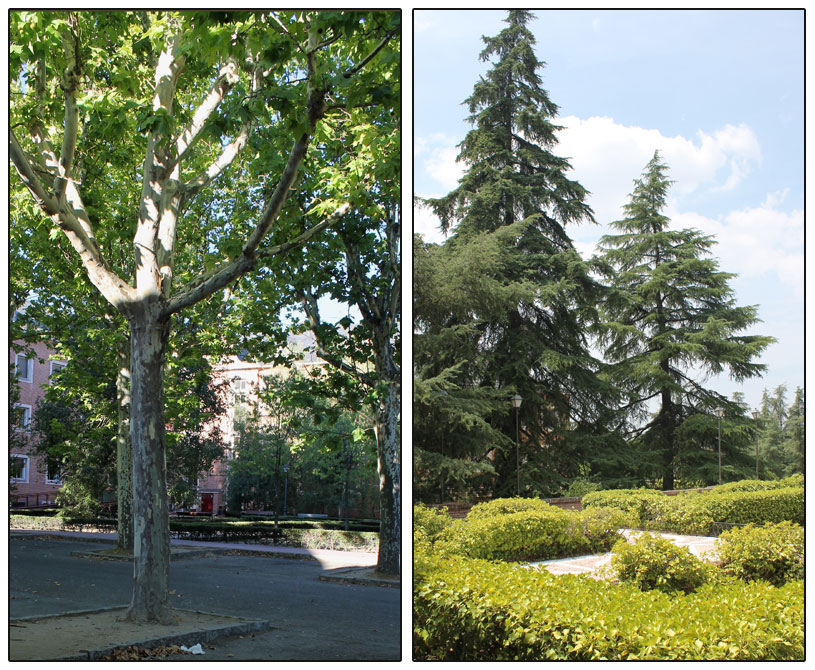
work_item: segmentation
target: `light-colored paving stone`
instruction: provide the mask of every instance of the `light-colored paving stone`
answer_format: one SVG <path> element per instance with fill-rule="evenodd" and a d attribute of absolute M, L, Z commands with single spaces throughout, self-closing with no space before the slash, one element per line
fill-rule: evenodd
<path fill-rule="evenodd" d="M 583 574 L 600 579 L 610 577 L 611 552 L 605 554 L 580 556 L 563 559 L 557 559 L 530 563 L 528 566 L 547 570 L 553 574 Z M 620 532 L 632 544 L 645 532 L 667 538 L 679 546 L 687 547 L 694 555 L 709 561 L 717 561 L 716 548 L 717 537 L 688 536 L 652 531 L 644 531 L 625 529 Z"/>

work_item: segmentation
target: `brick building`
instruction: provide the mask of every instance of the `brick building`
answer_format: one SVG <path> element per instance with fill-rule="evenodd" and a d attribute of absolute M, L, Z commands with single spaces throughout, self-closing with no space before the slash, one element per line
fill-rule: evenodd
<path fill-rule="evenodd" d="M 20 417 L 18 428 L 11 428 L 16 434 L 10 437 L 23 439 L 10 439 L 10 502 L 13 507 L 35 507 L 53 504 L 55 496 L 61 485 L 58 475 L 52 471 L 45 459 L 34 454 L 31 448 L 33 444 L 30 429 L 33 413 L 39 401 L 44 397 L 45 389 L 53 377 L 67 364 L 56 357 L 44 342 L 29 346 L 29 351 L 17 353 L 10 348 L 9 366 L 17 375 L 19 398 L 15 405 Z"/>
<path fill-rule="evenodd" d="M 23 440 L 10 440 L 10 501 L 13 508 L 52 506 L 61 484 L 57 474 L 51 471 L 46 459 L 32 451 L 34 437 L 30 432 L 30 427 L 37 404 L 45 395 L 45 390 L 53 377 L 67 363 L 57 358 L 44 342 L 29 346 L 30 351 L 18 354 L 10 348 L 9 369 L 16 371 L 19 395 L 16 407 L 19 412 L 21 428 L 12 430 Z M 286 376 L 288 368 L 253 362 L 235 355 L 214 370 L 215 377 L 229 382 L 229 397 L 226 414 L 220 420 L 220 428 L 227 446 L 225 457 L 215 462 L 209 472 L 201 474 L 198 481 L 199 499 L 193 510 L 202 514 L 216 514 L 224 512 L 226 477 L 230 461 L 237 455 L 238 435 L 235 427 L 236 409 L 252 404 L 267 375 Z M 304 355 L 296 366 L 307 375 L 310 367 L 326 365 L 314 352 L 312 335 L 290 338 L 289 348 L 298 350 Z M 379 517 L 378 504 L 370 503 L 362 509 L 350 509 L 351 517 Z"/>

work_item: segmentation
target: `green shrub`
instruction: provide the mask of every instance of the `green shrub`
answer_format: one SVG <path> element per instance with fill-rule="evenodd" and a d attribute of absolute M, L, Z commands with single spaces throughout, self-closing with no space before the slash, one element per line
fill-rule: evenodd
<path fill-rule="evenodd" d="M 714 518 L 711 511 L 704 502 L 706 494 L 691 493 L 675 496 L 667 496 L 649 501 L 642 526 L 647 529 L 669 531 L 689 535 L 709 535 Z"/>
<path fill-rule="evenodd" d="M 590 493 L 584 496 L 581 501 L 584 508 L 597 507 L 602 507 L 618 509 L 627 514 L 639 525 L 648 518 L 650 506 L 656 501 L 660 501 L 666 497 L 661 491 L 642 488 L 640 489 L 622 489 L 601 491 Z"/>
<path fill-rule="evenodd" d="M 804 578 L 804 532 L 803 527 L 787 522 L 759 527 L 752 525 L 732 529 L 722 534 L 718 546 L 718 553 L 726 572 L 746 581 L 765 580 L 777 586 L 790 581 Z"/>
<path fill-rule="evenodd" d="M 614 545 L 611 564 L 620 581 L 633 583 L 642 590 L 655 589 L 666 592 L 682 591 L 686 593 L 694 591 L 707 581 L 711 566 L 692 554 L 688 548 L 678 546 L 666 538 L 645 533 L 632 544 L 623 540 Z"/>
<path fill-rule="evenodd" d="M 576 497 L 581 498 L 589 493 L 595 492 L 601 490 L 602 486 L 600 483 L 594 482 L 582 477 L 570 481 L 568 488 L 563 492 L 563 497 Z"/>
<path fill-rule="evenodd" d="M 559 509 L 540 499 L 534 498 L 527 498 L 516 497 L 512 498 L 500 498 L 474 505 L 467 516 L 467 520 L 476 519 L 492 518 L 514 513 L 532 510 L 543 510 L 544 513 L 552 509 Z"/>
<path fill-rule="evenodd" d="M 686 534 L 709 535 L 713 522 L 733 523 L 738 524 L 790 521 L 801 524 L 804 519 L 804 487 L 775 487 L 749 490 L 750 486 L 763 483 L 748 480 L 718 487 L 709 492 L 691 492 L 674 496 L 667 496 L 660 492 L 649 489 L 604 491 L 589 494 L 583 498 L 583 507 L 604 507 L 622 510 L 633 515 L 637 526 L 651 530 L 662 530 Z M 800 477 L 792 477 L 787 480 L 793 483 L 800 481 Z M 714 492 L 726 486 L 732 487 L 724 491 Z M 740 486 L 748 488 L 733 488 Z"/>
<path fill-rule="evenodd" d="M 449 526 L 441 535 L 438 543 L 444 551 L 472 558 L 493 559 L 508 561 L 542 560 L 583 553 L 589 551 L 589 542 L 582 534 L 576 531 L 575 514 L 550 506 L 543 508 L 493 516 L 467 517 L 466 521 Z"/>
<path fill-rule="evenodd" d="M 544 560 L 587 553 L 608 551 L 615 541 L 621 537 L 618 533 L 620 527 L 630 525 L 628 516 L 619 510 L 599 508 L 584 510 L 580 512 L 563 510 L 536 499 L 511 498 L 495 500 L 477 505 L 464 521 L 450 521 L 439 533 L 435 532 L 442 524 L 424 509 L 419 512 L 420 528 L 430 527 L 432 531 L 417 530 L 414 534 L 414 544 L 423 543 L 432 546 L 433 550 L 446 555 L 459 555 L 476 558 L 512 561 Z"/>
<path fill-rule="evenodd" d="M 743 480 L 729 483 L 713 487 L 709 492 L 714 494 L 729 493 L 740 491 L 753 491 L 772 490 L 782 488 L 796 488 L 804 486 L 804 474 L 797 474 L 786 478 L 778 480 Z"/>
<path fill-rule="evenodd" d="M 669 595 L 658 591 L 641 591 L 626 582 L 617 586 L 582 576 L 569 575 L 555 576 L 546 571 L 456 557 L 444 558 L 419 552 L 414 566 L 414 660 L 500 661 L 505 660 L 765 660 L 804 659 L 804 588 L 800 580 L 778 588 L 762 582 L 746 583 L 731 579 L 723 583 L 707 583 L 694 593 Z"/>
<path fill-rule="evenodd" d="M 446 507 L 440 509 L 428 507 L 420 503 L 413 507 L 413 520 L 414 538 L 419 537 L 426 540 L 432 544 L 443 531 L 452 524 L 452 520 Z"/>
<path fill-rule="evenodd" d="M 616 542 L 623 538 L 618 529 L 633 525 L 629 515 L 618 509 L 593 507 L 582 510 L 577 516 L 577 529 L 587 540 L 592 553 L 603 553 L 609 551 Z"/>

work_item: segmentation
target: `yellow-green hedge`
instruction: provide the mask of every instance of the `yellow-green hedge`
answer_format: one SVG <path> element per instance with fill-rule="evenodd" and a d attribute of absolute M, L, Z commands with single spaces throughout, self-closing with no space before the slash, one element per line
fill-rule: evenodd
<path fill-rule="evenodd" d="M 414 660 L 628 660 L 639 659 L 662 660 L 755 660 L 804 659 L 803 615 L 803 581 L 795 581 L 778 588 L 762 582 L 746 583 L 733 579 L 706 584 L 692 594 L 668 594 L 657 591 L 642 591 L 629 584 L 614 585 L 582 576 L 558 575 L 510 564 L 418 553 L 414 570 Z"/>
<path fill-rule="evenodd" d="M 443 554 L 509 561 L 540 560 L 608 551 L 620 536 L 617 531 L 630 520 L 621 511 L 598 508 L 579 512 L 559 509 L 540 500 L 514 498 L 496 500 L 475 507 L 465 520 L 445 520 L 443 515 L 418 506 L 414 509 L 414 544 L 425 546 Z"/>
<path fill-rule="evenodd" d="M 771 486 L 760 486 L 768 483 L 749 481 L 724 485 L 705 492 L 693 492 L 672 496 L 666 496 L 658 491 L 644 489 L 633 490 L 601 491 L 586 495 L 582 500 L 584 508 L 601 507 L 624 510 L 632 514 L 638 526 L 646 529 L 671 531 L 676 533 L 708 535 L 714 522 L 738 524 L 778 523 L 786 520 L 803 525 L 804 517 L 804 486 L 780 486 L 786 483 L 796 484 L 803 480 L 800 476 L 782 480 Z"/>

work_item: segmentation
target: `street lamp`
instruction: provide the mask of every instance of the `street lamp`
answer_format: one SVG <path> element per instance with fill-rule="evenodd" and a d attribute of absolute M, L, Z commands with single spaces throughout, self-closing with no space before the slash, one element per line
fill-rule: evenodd
<path fill-rule="evenodd" d="M 756 464 L 756 479 L 759 480 L 759 446 L 758 427 L 756 427 Z M 760 414 L 758 409 L 752 411 L 752 416 L 757 424 Z"/>
<path fill-rule="evenodd" d="M 520 496 L 520 471 L 519 448 L 519 412 L 522 401 L 522 398 L 517 392 L 510 400 L 512 406 L 515 411 L 516 419 L 516 495 Z"/>
<path fill-rule="evenodd" d="M 283 515 L 286 516 L 287 512 L 287 488 L 288 476 L 289 464 L 284 464 L 283 469 L 285 474 L 284 491 L 284 498 Z"/>
<path fill-rule="evenodd" d="M 724 414 L 724 410 L 722 407 L 718 407 L 715 409 L 715 413 L 718 419 L 718 484 L 721 485 L 722 483 L 722 465 L 721 442 L 721 419 Z"/>

